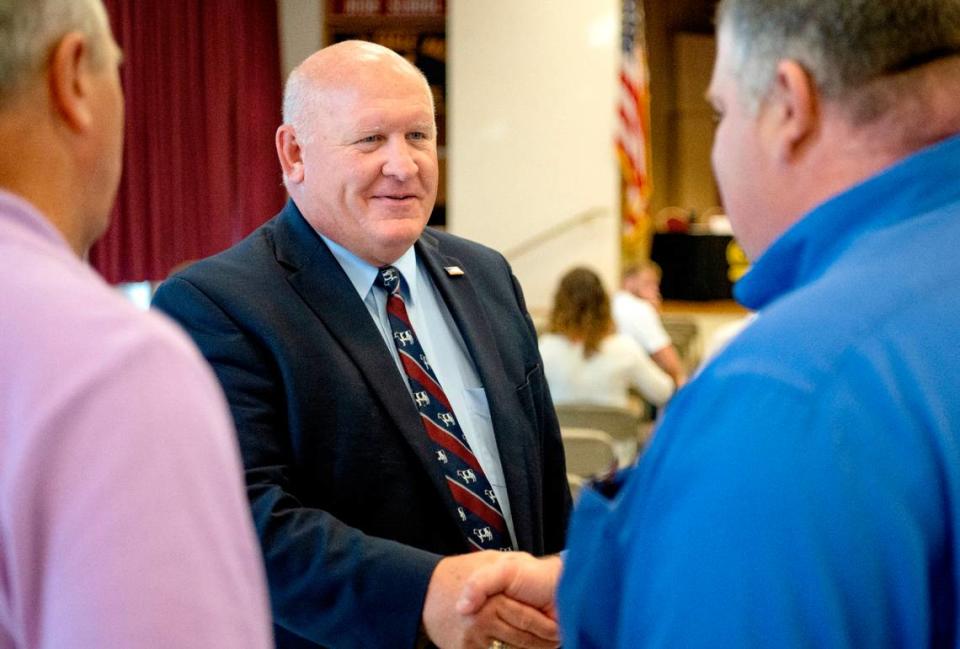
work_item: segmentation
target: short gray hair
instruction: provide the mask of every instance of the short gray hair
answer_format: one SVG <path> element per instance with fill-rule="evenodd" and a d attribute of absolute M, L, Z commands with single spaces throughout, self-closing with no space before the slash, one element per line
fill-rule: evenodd
<path fill-rule="evenodd" d="M 18 91 L 20 84 L 33 74 L 39 72 L 46 64 L 52 47 L 68 32 L 77 31 L 89 36 L 95 64 L 101 64 L 106 60 L 103 35 L 110 29 L 102 0 L 0 0 L 0 107 L 4 104 Z"/>
<path fill-rule="evenodd" d="M 293 126 L 301 143 L 308 143 L 314 135 L 312 127 L 313 120 L 308 119 L 308 116 L 316 114 L 318 107 L 318 90 L 316 82 L 298 66 L 290 73 L 285 84 L 282 108 L 282 118 L 284 123 Z"/>
<path fill-rule="evenodd" d="M 770 90 L 775 76 L 777 62 L 784 59 L 795 60 L 806 68 L 824 99 L 843 101 L 859 90 L 945 57 L 960 55 L 960 0 L 721 0 L 717 9 L 716 25 L 730 37 L 732 72 L 738 82 L 745 104 L 755 111 Z M 867 121 L 885 112 L 897 98 L 893 92 L 871 92 L 869 101 L 857 101 L 854 111 L 860 121 Z"/>

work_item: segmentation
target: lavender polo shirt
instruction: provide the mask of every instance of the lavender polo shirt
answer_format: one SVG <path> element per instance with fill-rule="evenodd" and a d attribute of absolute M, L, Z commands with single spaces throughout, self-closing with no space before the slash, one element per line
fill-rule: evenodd
<path fill-rule="evenodd" d="M 59 233 L 28 202 L 0 190 L 0 649 L 215 648 L 265 649 L 272 646 L 263 568 L 242 486 L 240 461 L 224 400 L 211 373 L 185 336 L 156 314 L 140 312 L 111 289 L 73 254 Z"/>

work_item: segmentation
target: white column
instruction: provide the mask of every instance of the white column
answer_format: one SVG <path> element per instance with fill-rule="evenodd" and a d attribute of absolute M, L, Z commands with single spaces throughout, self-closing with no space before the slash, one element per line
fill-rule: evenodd
<path fill-rule="evenodd" d="M 546 3 L 527 0 L 448 0 L 447 45 L 448 67 L 448 227 L 451 232 L 473 239 L 505 252 L 560 223 L 585 215 L 599 215 L 533 250 L 510 259 L 535 316 L 547 311 L 558 276 L 575 265 L 591 265 L 613 288 L 619 261 L 619 214 L 618 175 L 613 145 L 619 52 L 619 0 L 554 0 Z"/>

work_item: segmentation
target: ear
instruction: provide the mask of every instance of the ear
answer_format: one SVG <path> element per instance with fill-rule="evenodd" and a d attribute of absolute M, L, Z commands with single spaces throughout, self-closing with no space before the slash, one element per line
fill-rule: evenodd
<path fill-rule="evenodd" d="M 65 35 L 55 46 L 50 60 L 48 84 L 52 106 L 70 129 L 76 132 L 86 131 L 93 122 L 94 112 L 90 102 L 92 86 L 90 77 L 92 69 L 91 48 L 86 36 L 78 32 L 72 32 Z"/>
<path fill-rule="evenodd" d="M 782 161 L 793 160 L 805 147 L 818 130 L 820 117 L 818 95 L 814 82 L 805 69 L 794 60 L 783 60 L 778 64 L 773 89 L 767 100 L 767 110 L 769 115 L 776 157 Z"/>
<path fill-rule="evenodd" d="M 304 178 L 304 166 L 301 148 L 297 140 L 294 128 L 288 124 L 283 124 L 277 129 L 275 140 L 277 151 L 284 177 L 291 183 L 301 183 Z"/>

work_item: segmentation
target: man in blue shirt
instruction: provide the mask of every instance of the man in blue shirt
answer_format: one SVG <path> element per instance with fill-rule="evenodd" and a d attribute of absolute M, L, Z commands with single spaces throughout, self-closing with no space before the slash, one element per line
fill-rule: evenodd
<path fill-rule="evenodd" d="M 736 288 L 737 299 L 760 315 L 675 397 L 642 461 L 605 489 L 585 492 L 573 520 L 558 599 L 565 647 L 959 647 L 960 474 L 960 281 L 960 0 L 722 0 L 718 10 L 718 55 L 708 95 L 720 118 L 712 158 L 725 204 L 739 240 L 756 264 Z M 499 588 L 545 606 L 561 563 L 513 559 L 473 579 L 460 608 L 465 611 Z"/>

